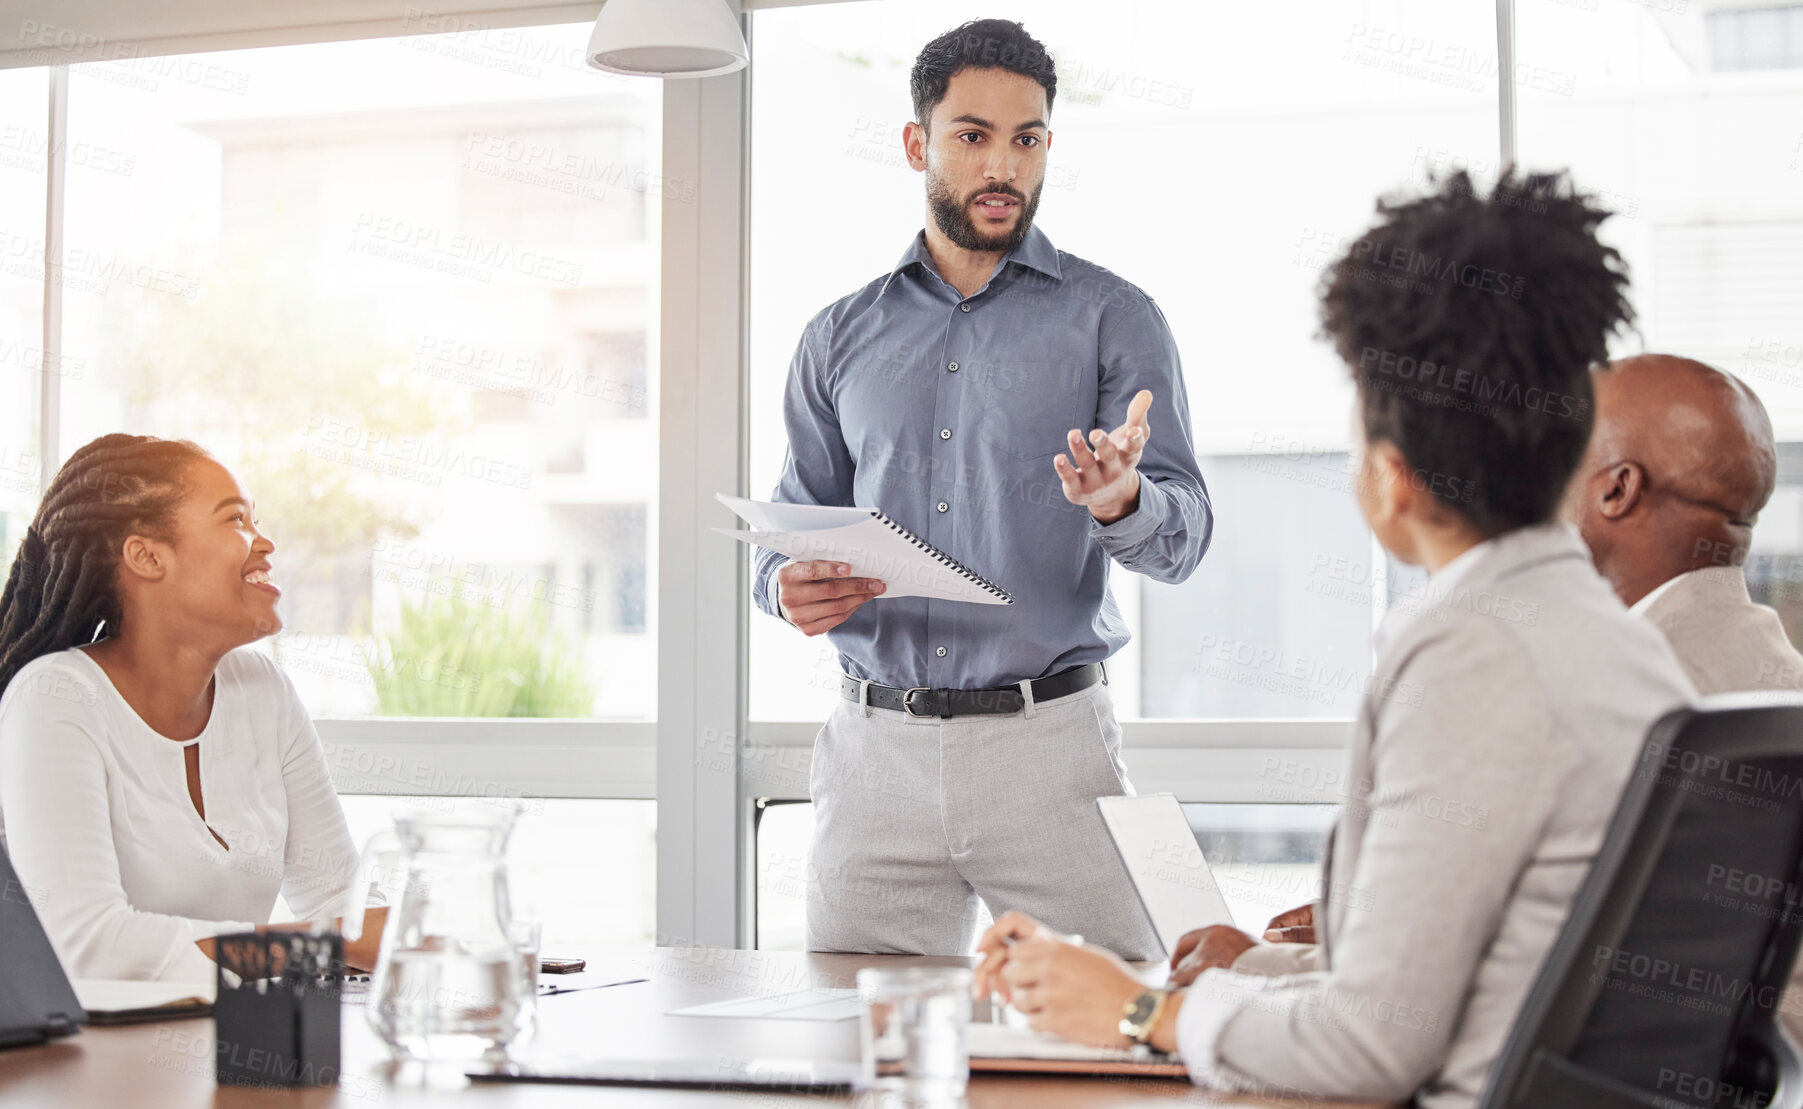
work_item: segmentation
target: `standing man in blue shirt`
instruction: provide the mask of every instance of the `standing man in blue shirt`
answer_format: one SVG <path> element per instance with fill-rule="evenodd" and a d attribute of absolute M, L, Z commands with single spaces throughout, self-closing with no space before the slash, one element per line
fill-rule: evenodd
<path fill-rule="evenodd" d="M 924 47 L 911 74 L 915 118 L 903 131 L 908 164 L 925 175 L 928 220 L 893 270 L 820 312 L 805 328 L 791 367 L 784 405 L 788 450 L 777 501 L 880 507 L 904 527 L 1012 593 L 1014 604 L 992 606 L 914 598 L 883 600 L 880 581 L 850 577 L 846 565 L 757 554 L 757 604 L 811 636 L 829 632 L 844 671 L 842 699 L 815 743 L 810 782 L 817 823 L 808 868 L 808 943 L 811 950 L 964 955 L 972 947 L 979 895 L 996 915 L 1016 908 L 1132 957 L 1157 958 L 1160 948 L 1094 808 L 1095 797 L 1130 792 L 1103 663 L 1130 638 L 1108 586 L 1109 560 L 1167 583 L 1185 581 L 1205 553 L 1214 521 L 1193 447 L 1177 349 L 1163 314 L 1145 293 L 1099 266 L 1057 250 L 1033 223 L 1044 182 L 1057 71 L 1045 48 L 1014 21 L 978 20 L 946 33 Z"/>

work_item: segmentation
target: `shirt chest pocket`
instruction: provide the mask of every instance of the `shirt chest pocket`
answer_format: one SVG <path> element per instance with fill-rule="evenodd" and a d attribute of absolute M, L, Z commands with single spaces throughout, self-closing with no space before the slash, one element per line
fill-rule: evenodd
<path fill-rule="evenodd" d="M 967 412 L 974 410 L 976 434 L 1003 456 L 1022 460 L 1049 459 L 1052 455 L 1068 449 L 1067 434 L 1074 427 L 1087 434 L 1095 418 L 1095 378 L 1088 365 L 1075 362 L 1000 360 L 979 360 L 964 366 L 971 372 Z"/>

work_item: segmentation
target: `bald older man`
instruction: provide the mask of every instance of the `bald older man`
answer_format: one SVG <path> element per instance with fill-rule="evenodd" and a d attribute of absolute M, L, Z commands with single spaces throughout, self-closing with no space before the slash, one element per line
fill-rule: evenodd
<path fill-rule="evenodd" d="M 1758 515 L 1774 492 L 1777 462 L 1771 423 L 1760 400 L 1737 378 L 1698 361 L 1650 353 L 1622 360 L 1593 373 L 1597 420 L 1588 452 L 1567 493 L 1562 514 L 1579 528 L 1598 568 L 1625 605 L 1657 626 L 1669 640 L 1682 666 L 1701 693 L 1803 689 L 1803 658 L 1791 644 L 1775 611 L 1750 600 L 1742 569 Z"/>

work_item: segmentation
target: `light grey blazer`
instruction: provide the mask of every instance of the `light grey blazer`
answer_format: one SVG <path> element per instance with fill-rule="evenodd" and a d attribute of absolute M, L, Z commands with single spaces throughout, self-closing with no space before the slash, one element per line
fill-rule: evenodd
<path fill-rule="evenodd" d="M 1678 576 L 1640 614 L 1658 628 L 1672 645 L 1679 662 L 1701 693 L 1803 690 L 1803 658 L 1788 639 L 1776 610 L 1752 602 L 1740 567 L 1708 567 Z"/>
<path fill-rule="evenodd" d="M 1196 981 L 1196 1025 L 1187 997 L 1178 1032 L 1197 1027 L 1213 1005 L 1238 1005 L 1212 1041 L 1212 1058 L 1186 1061 L 1254 1087 L 1295 1093 L 1417 1101 L 1430 1109 L 1465 1109 L 1473 1104 L 1597 850 L 1651 723 L 1693 696 L 1692 688 L 1658 631 L 1628 613 L 1597 573 L 1575 530 L 1556 523 L 1498 536 L 1448 592 L 1397 634 L 1378 664 L 1356 725 L 1350 753 L 1347 798 L 1329 844 L 1318 922 L 1321 970 L 1274 979 L 1211 970 Z"/>

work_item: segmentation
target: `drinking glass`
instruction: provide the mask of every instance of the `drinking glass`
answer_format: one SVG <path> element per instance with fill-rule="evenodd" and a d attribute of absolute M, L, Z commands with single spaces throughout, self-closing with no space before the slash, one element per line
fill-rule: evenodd
<path fill-rule="evenodd" d="M 536 1029 L 536 1022 L 541 945 L 543 926 L 539 921 L 515 921 L 509 923 L 508 934 L 517 957 L 520 977 L 519 996 L 521 1003 L 516 1013 L 515 1021 L 519 1029 L 519 1038 L 514 1041 L 514 1046 L 531 1036 Z"/>
<path fill-rule="evenodd" d="M 968 1084 L 969 1062 L 965 1033 L 971 1014 L 971 970 L 963 967 L 911 967 L 903 968 L 866 968 L 856 975 L 861 1004 L 861 1054 L 864 1086 L 874 1090 L 892 1091 L 908 1102 L 943 1102 L 962 1097 Z"/>

